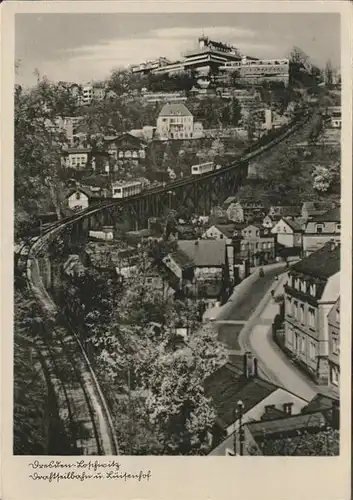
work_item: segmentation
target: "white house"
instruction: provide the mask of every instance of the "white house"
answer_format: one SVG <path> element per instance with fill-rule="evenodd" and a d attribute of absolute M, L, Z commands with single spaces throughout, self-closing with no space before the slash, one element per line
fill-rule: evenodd
<path fill-rule="evenodd" d="M 88 207 L 89 203 L 89 198 L 85 192 L 84 192 L 80 189 L 75 189 L 70 193 L 68 194 L 66 198 L 67 198 L 68 207 L 72 210 L 82 210 Z"/>
<path fill-rule="evenodd" d="M 189 139 L 193 137 L 194 124 L 193 123 L 193 115 L 183 103 L 177 102 L 179 103 L 168 103 L 164 105 L 157 119 L 156 133 L 160 139 Z"/>
<path fill-rule="evenodd" d="M 272 234 L 276 234 L 278 243 L 287 247 L 300 247 L 302 244 L 302 235 L 303 231 L 301 225 L 295 221 L 287 218 L 282 217 L 274 226 L 271 230 Z"/>
<path fill-rule="evenodd" d="M 92 191 L 87 187 L 79 186 L 81 187 L 72 188 L 66 193 L 65 200 L 67 207 L 71 210 L 82 210 L 87 208 L 90 202 L 90 200 L 95 198 L 97 199 L 101 198 L 99 192 Z"/>
<path fill-rule="evenodd" d="M 229 245 L 232 241 L 232 239 L 234 232 L 234 225 L 230 224 L 215 224 L 217 225 L 213 225 L 206 230 L 202 235 L 202 239 L 206 239 L 225 240 Z"/>

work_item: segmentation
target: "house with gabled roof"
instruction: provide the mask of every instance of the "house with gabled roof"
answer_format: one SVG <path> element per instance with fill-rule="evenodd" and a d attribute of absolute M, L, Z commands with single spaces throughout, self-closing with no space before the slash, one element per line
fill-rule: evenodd
<path fill-rule="evenodd" d="M 301 224 L 292 219 L 286 217 L 282 217 L 274 226 L 271 230 L 272 234 L 276 235 L 278 244 L 291 248 L 296 247 L 302 247 L 302 238 L 303 230 Z"/>
<path fill-rule="evenodd" d="M 232 241 L 235 229 L 235 224 L 215 224 L 210 227 L 202 234 L 202 238 L 205 239 L 226 240 L 226 242 L 230 244 Z"/>
<path fill-rule="evenodd" d="M 199 296 L 206 298 L 218 298 L 230 284 L 230 278 L 231 274 L 230 265 L 230 256 L 229 247 L 224 240 L 198 240 L 177 240 L 178 248 L 163 259 L 164 264 L 171 270 L 178 279 L 181 287 L 187 289 L 189 294 Z"/>
<path fill-rule="evenodd" d="M 339 242 L 341 233 L 341 217 L 340 208 L 336 207 L 322 214 L 314 216 L 306 223 L 304 232 L 303 233 L 303 251 L 304 255 L 308 255 L 322 246 L 327 242 L 333 239 L 334 241 Z"/>
<path fill-rule="evenodd" d="M 190 139 L 193 137 L 194 123 L 194 119 L 192 114 L 184 104 L 180 102 L 176 102 L 174 103 L 166 103 L 162 108 L 157 119 L 156 133 L 159 139 Z"/>
<path fill-rule="evenodd" d="M 90 189 L 90 187 L 82 186 L 77 187 L 68 189 L 64 195 L 64 200 L 63 204 L 65 208 L 67 208 L 72 211 L 82 210 L 88 207 L 90 203 L 95 202 L 99 202 L 102 197 L 100 193 Z"/>
<path fill-rule="evenodd" d="M 210 436 L 212 450 L 209 455 L 219 456 L 234 455 L 234 444 L 239 441 L 238 433 L 240 425 L 255 420 L 260 420 L 265 415 L 269 418 L 299 413 L 308 403 L 306 400 L 276 385 L 261 378 L 258 373 L 256 360 L 250 351 L 242 355 L 232 356 L 232 363 L 225 364 L 207 378 L 204 383 L 205 395 L 211 399 L 211 403 L 216 413 L 215 423 Z M 239 407 L 241 401 L 241 412 Z"/>
<path fill-rule="evenodd" d="M 339 405 L 337 400 L 331 409 L 325 409 L 308 412 L 308 411 L 293 415 L 278 416 L 277 418 L 265 418 L 244 424 L 241 431 L 243 442 L 243 455 L 272 456 L 326 456 L 339 455 L 339 444 L 340 440 L 339 431 Z"/>
<path fill-rule="evenodd" d="M 127 132 L 122 134 L 105 138 L 105 142 L 108 152 L 112 159 L 121 165 L 127 163 L 138 165 L 146 163 L 145 162 L 147 151 L 147 142 L 144 140 L 130 133 Z"/>

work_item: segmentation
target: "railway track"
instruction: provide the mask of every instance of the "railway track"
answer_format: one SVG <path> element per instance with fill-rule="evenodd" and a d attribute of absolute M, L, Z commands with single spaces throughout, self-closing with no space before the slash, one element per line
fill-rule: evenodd
<path fill-rule="evenodd" d="M 36 301 L 40 303 L 43 311 L 43 329 L 36 347 L 48 382 L 51 386 L 56 396 L 56 407 L 70 444 L 70 454 L 85 455 L 118 455 L 118 446 L 111 417 L 103 394 L 80 340 L 63 315 L 60 314 L 42 282 L 36 256 L 43 246 L 45 235 L 40 238 L 35 238 L 25 243 L 21 249 L 19 259 L 26 262 L 26 276 L 29 289 Z M 46 234 L 51 232 L 46 229 Z"/>
<path fill-rule="evenodd" d="M 153 194 L 158 195 L 204 179 L 215 178 L 222 173 L 256 158 L 285 140 L 308 121 L 309 117 L 305 116 L 290 127 L 283 133 L 266 144 L 248 153 L 241 159 L 219 170 L 201 175 L 196 178 L 189 178 L 175 181 L 165 186 L 152 189 L 125 199 L 109 200 L 88 208 L 78 213 L 54 223 L 45 228 L 40 236 L 28 239 L 17 252 L 16 268 L 25 276 L 30 291 L 35 299 L 42 306 L 44 321 L 44 331 L 38 347 L 48 381 L 52 385 L 57 397 L 57 405 L 61 421 L 65 423 L 65 429 L 77 454 L 96 455 L 118 455 L 119 451 L 110 412 L 86 353 L 76 333 L 66 319 L 59 311 L 45 288 L 40 275 L 37 257 L 48 241 L 76 222 L 110 207 L 123 206 L 131 201 Z"/>

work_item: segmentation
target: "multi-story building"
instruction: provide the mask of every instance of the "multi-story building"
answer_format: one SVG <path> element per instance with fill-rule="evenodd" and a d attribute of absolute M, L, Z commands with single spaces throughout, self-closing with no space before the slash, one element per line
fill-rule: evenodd
<path fill-rule="evenodd" d="M 132 73 L 141 73 L 146 74 L 163 67 L 171 64 L 171 61 L 164 57 L 163 57 L 158 58 L 158 59 L 139 64 L 131 67 L 131 68 Z"/>
<path fill-rule="evenodd" d="M 329 350 L 329 330 L 327 316 L 332 307 L 338 299 L 340 291 L 340 246 L 333 241 L 331 241 L 315 252 L 292 266 L 288 274 L 289 278 L 285 288 L 285 347 L 315 378 L 318 383 L 328 384 L 329 379 L 329 368 L 328 364 Z"/>
<path fill-rule="evenodd" d="M 105 138 L 105 142 L 107 146 L 107 150 L 109 154 L 115 161 L 118 166 L 126 163 L 134 164 L 136 165 L 145 163 L 147 145 L 145 141 L 130 133 L 125 133 L 118 136 Z"/>
<path fill-rule="evenodd" d="M 252 220 L 264 217 L 265 213 L 264 214 L 265 209 L 263 204 L 260 202 L 232 202 L 227 209 L 227 213 L 229 220 L 236 222 L 249 222 Z"/>
<path fill-rule="evenodd" d="M 227 245 L 225 240 L 178 240 L 178 248 L 164 259 L 164 264 L 174 275 L 177 279 L 177 288 L 184 288 L 191 295 L 202 296 L 206 298 L 215 298 L 220 296 L 229 285 L 229 281 L 234 272 L 233 266 L 234 260 L 234 251 L 232 245 Z"/>
<path fill-rule="evenodd" d="M 331 387 L 339 389 L 340 367 L 340 296 L 336 302 L 333 306 L 328 314 L 328 323 L 329 345 L 329 359 L 330 383 Z"/>
<path fill-rule="evenodd" d="M 240 241 L 240 248 L 239 259 L 248 260 L 251 266 L 255 266 L 264 264 L 273 261 L 275 257 L 275 238 L 271 231 L 258 225 L 252 224 L 241 229 L 241 234 L 242 238 Z"/>
<path fill-rule="evenodd" d="M 241 59 L 241 56 L 238 50 L 233 46 L 217 41 L 211 40 L 205 36 L 201 36 L 198 40 L 198 48 L 186 52 L 183 56 L 181 60 L 155 68 L 151 68 L 150 71 L 155 74 L 169 74 L 178 73 L 189 70 L 197 71 L 201 75 L 206 75 L 217 70 L 221 65 L 228 61 L 237 61 Z"/>
<path fill-rule="evenodd" d="M 232 73 L 236 78 L 239 83 L 253 85 L 266 81 L 271 82 L 282 82 L 286 85 L 288 85 L 289 79 L 289 59 L 257 59 L 244 56 L 238 61 L 231 61 L 227 62 L 219 68 L 221 72 L 228 73 Z"/>
<path fill-rule="evenodd" d="M 157 119 L 157 124 L 156 133 L 160 139 L 189 139 L 193 137 L 193 132 L 194 126 L 192 114 L 183 103 L 169 103 L 164 105 Z"/>
<path fill-rule="evenodd" d="M 100 101 L 104 100 L 106 93 L 106 92 L 105 88 L 101 85 L 95 84 L 87 84 L 83 86 L 82 85 L 81 98 L 81 103 L 84 105 L 88 105 L 92 103 L 92 101 Z"/>
<path fill-rule="evenodd" d="M 72 117 L 64 117 L 62 118 L 60 117 L 56 119 L 56 125 L 62 130 L 63 130 L 70 144 L 73 144 L 74 138 L 77 134 L 77 128 L 82 120 L 83 118 L 79 116 L 76 116 Z"/>
<path fill-rule="evenodd" d="M 86 147 L 71 147 L 63 150 L 63 158 L 64 164 L 67 168 L 71 168 L 79 170 L 84 169 L 92 157 L 92 150 L 90 147 L 84 148 Z"/>
<path fill-rule="evenodd" d="M 340 241 L 341 227 L 341 221 L 340 208 L 337 207 L 321 215 L 312 218 L 306 223 L 303 235 L 303 254 L 308 255 L 316 250 L 329 241 L 333 239 L 338 242 Z"/>

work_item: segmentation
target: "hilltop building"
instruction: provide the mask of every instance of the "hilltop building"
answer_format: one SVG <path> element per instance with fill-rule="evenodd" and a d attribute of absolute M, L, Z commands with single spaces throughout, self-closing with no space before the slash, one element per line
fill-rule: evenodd
<path fill-rule="evenodd" d="M 231 74 L 239 83 L 249 85 L 255 85 L 265 81 L 270 82 L 283 82 L 287 87 L 289 80 L 289 59 L 261 59 L 251 58 L 247 56 L 242 56 L 240 60 L 236 61 L 227 61 L 224 65 L 220 66 L 221 78 L 225 79 Z"/>

